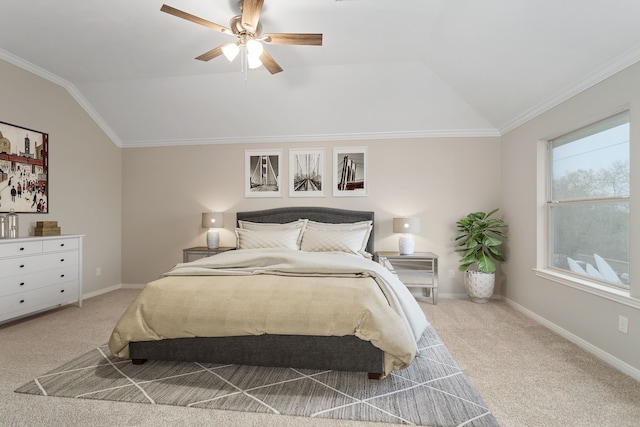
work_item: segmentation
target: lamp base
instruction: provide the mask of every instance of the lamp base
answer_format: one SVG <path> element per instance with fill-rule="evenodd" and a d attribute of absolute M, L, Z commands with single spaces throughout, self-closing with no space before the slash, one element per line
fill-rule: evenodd
<path fill-rule="evenodd" d="M 399 239 L 399 251 L 400 255 L 410 255 L 414 253 L 415 245 L 415 241 L 413 235 L 409 234 L 401 235 Z"/>
<path fill-rule="evenodd" d="M 217 231 L 213 230 L 209 230 L 207 233 L 207 245 L 208 249 L 218 249 L 219 247 L 219 234 Z"/>

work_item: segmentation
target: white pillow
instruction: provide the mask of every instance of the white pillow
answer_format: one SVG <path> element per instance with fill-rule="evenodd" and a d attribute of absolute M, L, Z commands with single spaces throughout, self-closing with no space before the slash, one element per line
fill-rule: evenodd
<path fill-rule="evenodd" d="M 258 230 L 278 230 L 299 229 L 304 228 L 307 222 L 307 219 L 302 219 L 284 224 L 276 223 L 261 223 L 253 222 L 242 220 L 238 220 L 238 225 L 240 229 L 257 231 Z"/>
<path fill-rule="evenodd" d="M 271 248 L 282 248 L 299 249 L 299 239 L 302 229 L 276 230 L 259 230 L 255 231 L 236 228 L 237 244 L 237 249 L 244 249 Z"/>
<path fill-rule="evenodd" d="M 315 229 L 320 230 L 355 230 L 372 226 L 372 221 L 368 220 L 351 223 L 325 223 L 308 220 L 306 227 Z"/>
<path fill-rule="evenodd" d="M 372 255 L 366 252 L 368 242 L 372 228 L 372 220 L 367 220 L 350 223 L 325 223 L 308 220 L 305 230 L 310 229 L 332 231 L 344 231 L 367 230 L 362 243 L 362 246 L 359 252 L 364 256 L 368 258 L 372 258 Z"/>
<path fill-rule="evenodd" d="M 307 228 L 304 232 L 302 237 L 301 250 L 311 252 L 328 252 L 337 251 L 360 255 L 368 258 L 372 257 L 365 251 L 367 241 L 371 231 L 371 226 L 355 230 L 319 230 L 311 228 Z"/>

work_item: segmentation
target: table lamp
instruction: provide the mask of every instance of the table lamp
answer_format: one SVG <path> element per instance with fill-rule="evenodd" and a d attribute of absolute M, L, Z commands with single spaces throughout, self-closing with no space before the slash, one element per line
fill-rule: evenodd
<path fill-rule="evenodd" d="M 399 239 L 399 253 L 402 255 L 409 255 L 414 254 L 415 242 L 413 234 L 420 232 L 420 219 L 416 217 L 393 218 L 393 233 L 402 233 Z"/>
<path fill-rule="evenodd" d="M 208 229 L 207 234 L 207 247 L 210 249 L 217 249 L 219 246 L 219 232 L 215 229 L 224 227 L 223 220 L 223 213 L 217 212 L 206 212 L 202 214 L 202 228 Z"/>

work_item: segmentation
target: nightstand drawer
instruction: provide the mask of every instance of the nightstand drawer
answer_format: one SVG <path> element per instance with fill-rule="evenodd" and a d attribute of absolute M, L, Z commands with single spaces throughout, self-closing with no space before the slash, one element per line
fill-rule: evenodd
<path fill-rule="evenodd" d="M 212 256 L 224 252 L 235 249 L 235 247 L 221 247 L 213 249 L 214 248 L 210 249 L 206 247 L 193 247 L 191 248 L 183 249 L 183 262 L 185 263 L 195 261 L 202 258 Z"/>
<path fill-rule="evenodd" d="M 394 259 L 390 261 L 388 259 L 387 261 L 393 264 L 393 268 L 396 272 L 419 273 L 429 272 L 433 272 L 434 269 L 433 260 L 419 260 L 419 263 L 414 260 Z"/>
<path fill-rule="evenodd" d="M 431 277 L 432 272 L 422 271 L 417 271 L 413 272 L 404 270 L 402 271 L 396 271 L 397 276 L 406 286 L 413 285 L 418 285 L 423 286 L 428 285 L 432 285 L 433 281 Z"/>

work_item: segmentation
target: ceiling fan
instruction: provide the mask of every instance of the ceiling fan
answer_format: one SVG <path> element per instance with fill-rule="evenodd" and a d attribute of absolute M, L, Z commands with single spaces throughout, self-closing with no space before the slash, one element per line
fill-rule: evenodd
<path fill-rule="evenodd" d="M 161 6 L 161 11 L 175 16 L 213 29 L 236 37 L 238 41 L 226 43 L 200 55 L 196 59 L 204 61 L 208 61 L 223 54 L 231 61 L 241 52 L 242 68 L 246 76 L 247 68 L 257 68 L 262 64 L 272 75 L 281 72 L 282 68 L 264 48 L 263 43 L 270 44 L 311 45 L 321 46 L 323 34 L 281 33 L 262 34 L 262 26 L 260 22 L 260 16 L 264 0 L 239 0 L 238 5 L 242 14 L 230 18 L 229 27 L 225 27 L 174 8 L 165 4 Z"/>

